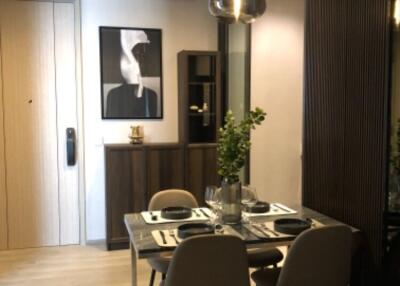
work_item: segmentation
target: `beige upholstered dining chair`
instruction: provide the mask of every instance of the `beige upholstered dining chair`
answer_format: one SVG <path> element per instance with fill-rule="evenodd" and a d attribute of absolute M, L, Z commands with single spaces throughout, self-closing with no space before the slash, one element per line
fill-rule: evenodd
<path fill-rule="evenodd" d="M 317 228 L 305 231 L 297 237 L 289 251 L 282 269 L 265 269 L 254 272 L 251 276 L 257 286 L 324 286 L 344 286 L 348 285 L 350 276 L 351 254 L 351 243 L 352 237 L 351 230 L 347 227 L 342 225 Z"/>
<path fill-rule="evenodd" d="M 179 189 L 169 189 L 165 190 L 156 193 L 152 197 L 149 203 L 148 208 L 149 211 L 161 210 L 162 208 L 176 206 L 183 206 L 191 208 L 198 208 L 198 203 L 195 197 L 189 192 L 185 190 Z"/>
<path fill-rule="evenodd" d="M 169 268 L 167 274 L 166 280 L 160 284 L 164 286 L 221 286 L 225 285 L 234 286 L 250 286 L 246 248 L 244 243 L 239 237 L 228 235 L 199 235 L 185 240 L 176 248 Z"/>
<path fill-rule="evenodd" d="M 154 195 L 152 197 L 149 203 L 148 210 L 150 211 L 161 210 L 162 208 L 174 206 L 185 206 L 191 208 L 197 208 L 198 204 L 194 196 L 189 192 L 185 190 L 177 189 L 169 189 L 158 192 Z M 148 262 L 152 268 L 150 282 L 150 286 L 153 286 L 156 272 L 160 272 L 162 275 L 162 279 L 164 279 L 168 269 L 171 260 L 171 256 L 163 256 L 155 258 L 149 258 Z"/>

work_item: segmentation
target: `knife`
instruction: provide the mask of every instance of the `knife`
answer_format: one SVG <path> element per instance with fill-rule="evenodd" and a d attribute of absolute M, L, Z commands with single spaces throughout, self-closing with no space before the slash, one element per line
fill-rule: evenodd
<path fill-rule="evenodd" d="M 263 229 L 273 234 L 278 237 L 280 235 L 278 233 L 273 230 L 269 228 L 265 225 L 262 225 Z"/>
<path fill-rule="evenodd" d="M 164 231 L 159 230 L 159 232 L 163 242 L 163 244 L 167 244 L 166 238 L 164 233 L 162 232 Z"/>
<path fill-rule="evenodd" d="M 210 218 L 210 217 L 203 209 L 199 209 L 199 210 L 205 217 Z"/>
<path fill-rule="evenodd" d="M 243 227 L 246 231 L 248 236 L 248 234 L 249 234 L 258 238 L 258 236 L 247 227 L 248 226 L 242 225 L 242 229 Z"/>
<path fill-rule="evenodd" d="M 274 204 L 274 206 L 289 213 L 292 211 L 287 208 L 282 206 L 281 206 L 277 204 Z"/>
<path fill-rule="evenodd" d="M 267 238 L 268 238 L 271 236 L 267 233 L 261 228 L 255 225 L 253 225 L 253 229 L 254 228 L 261 233 Z"/>

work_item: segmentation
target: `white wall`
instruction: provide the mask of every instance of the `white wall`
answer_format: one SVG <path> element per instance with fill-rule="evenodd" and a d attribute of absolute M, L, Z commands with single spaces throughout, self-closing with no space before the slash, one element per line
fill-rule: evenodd
<path fill-rule="evenodd" d="M 301 203 L 301 164 L 303 77 L 304 16 L 304 0 L 268 0 L 267 12 L 252 25 L 252 50 L 251 89 L 252 95 L 251 102 L 252 108 L 258 106 L 263 108 L 268 113 L 266 121 L 252 133 L 251 168 L 251 184 L 256 187 L 262 199 L 273 202 L 278 201 L 290 204 Z"/>
<path fill-rule="evenodd" d="M 127 136 L 130 130 L 130 125 L 139 124 L 144 126 L 145 142 L 177 142 L 178 138 L 177 93 L 177 54 L 181 49 L 208 50 L 217 50 L 217 24 L 215 19 L 208 14 L 207 1 L 203 0 L 81 0 L 83 77 L 85 145 L 86 214 L 87 240 L 105 239 L 105 200 L 103 143 L 114 143 L 129 142 Z M 99 26 L 161 28 L 163 33 L 162 55 L 163 59 L 163 85 L 164 118 L 160 120 L 101 120 L 99 44 Z"/>

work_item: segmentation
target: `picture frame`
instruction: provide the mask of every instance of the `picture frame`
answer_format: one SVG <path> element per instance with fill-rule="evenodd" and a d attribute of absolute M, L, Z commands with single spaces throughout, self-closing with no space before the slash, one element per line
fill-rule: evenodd
<path fill-rule="evenodd" d="M 162 66 L 162 29 L 117 27 L 99 26 L 100 46 L 101 94 L 101 107 L 102 119 L 163 119 L 163 89 Z"/>

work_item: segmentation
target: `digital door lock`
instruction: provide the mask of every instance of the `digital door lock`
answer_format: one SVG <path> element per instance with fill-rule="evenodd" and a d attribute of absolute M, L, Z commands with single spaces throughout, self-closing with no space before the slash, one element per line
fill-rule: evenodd
<path fill-rule="evenodd" d="M 67 165 L 70 166 L 74 166 L 76 163 L 76 136 L 75 129 L 73 128 L 67 128 L 66 131 L 66 135 L 67 161 Z"/>

